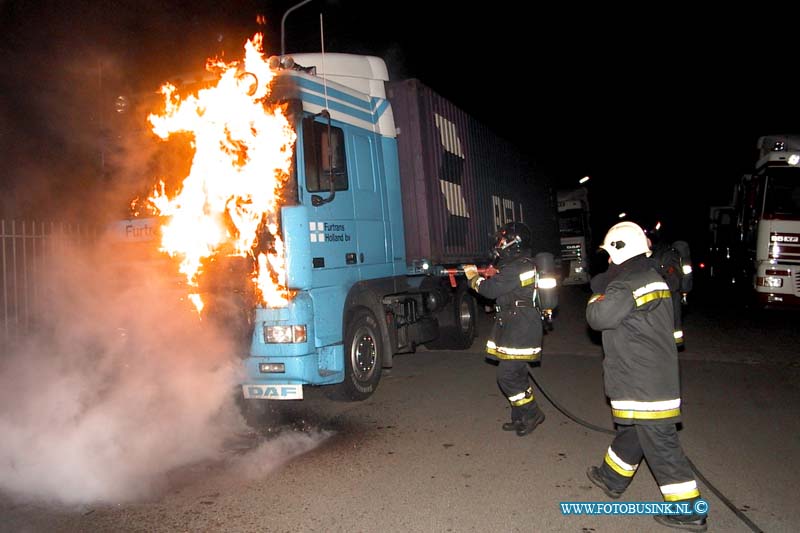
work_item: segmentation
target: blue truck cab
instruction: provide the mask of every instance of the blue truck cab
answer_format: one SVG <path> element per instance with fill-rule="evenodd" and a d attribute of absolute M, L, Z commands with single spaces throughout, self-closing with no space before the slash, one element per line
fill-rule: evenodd
<path fill-rule="evenodd" d="M 382 366 L 389 364 L 396 347 L 391 340 L 397 317 L 387 312 L 384 300 L 389 294 L 414 290 L 414 282 L 422 279 L 408 276 L 405 254 L 396 134 L 391 108 L 386 97 L 384 83 L 389 78 L 384 62 L 377 58 L 338 54 L 293 56 L 294 68 L 283 68 L 274 82 L 273 96 L 288 103 L 298 136 L 291 192 L 294 198 L 281 208 L 281 227 L 286 246 L 287 286 L 294 294 L 285 308 L 256 308 L 251 350 L 246 360 L 247 379 L 242 388 L 245 399 L 300 399 L 305 385 L 338 385 L 336 393 L 345 399 L 361 399 L 370 395 L 378 383 Z M 324 78 L 315 75 L 313 66 L 325 64 L 330 74 Z"/>
<path fill-rule="evenodd" d="M 551 249 L 557 250 L 558 235 L 554 193 L 548 186 L 517 192 L 524 182 L 518 169 L 506 168 L 514 159 L 465 114 L 415 82 L 397 87 L 397 105 L 404 105 L 403 128 L 396 125 L 394 109 L 386 90 L 392 88 L 384 61 L 378 57 L 331 53 L 286 56 L 270 59 L 277 72 L 272 82 L 272 100 L 284 105 L 297 134 L 292 175 L 284 187 L 280 218 L 287 272 L 286 287 L 291 294 L 285 307 L 256 307 L 250 349 L 244 360 L 246 375 L 241 390 L 246 400 L 302 400 L 305 386 L 324 386 L 330 398 L 361 401 L 375 392 L 383 368 L 391 367 L 394 354 L 412 352 L 421 344 L 434 349 L 469 349 L 476 335 L 477 302 L 462 277 L 437 275 L 467 263 L 486 263 L 492 230 L 513 219 L 530 223 Z M 496 173 L 505 173 L 506 182 L 492 177 Z M 539 204 L 526 203 L 524 197 L 534 198 Z"/>

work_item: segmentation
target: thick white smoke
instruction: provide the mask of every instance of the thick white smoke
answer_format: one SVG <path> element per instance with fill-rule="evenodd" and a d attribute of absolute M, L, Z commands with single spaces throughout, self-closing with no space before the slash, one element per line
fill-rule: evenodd
<path fill-rule="evenodd" d="M 150 497 L 162 487 L 169 470 L 192 462 L 218 458 L 225 439 L 247 429 L 234 403 L 238 364 L 233 341 L 198 319 L 189 305 L 182 299 L 174 278 L 153 268 L 153 264 L 124 257 L 110 245 L 100 245 L 98 254 L 62 252 L 40 295 L 45 304 L 36 310 L 34 333 L 0 361 L 0 490 L 22 499 L 65 503 L 118 502 Z"/>

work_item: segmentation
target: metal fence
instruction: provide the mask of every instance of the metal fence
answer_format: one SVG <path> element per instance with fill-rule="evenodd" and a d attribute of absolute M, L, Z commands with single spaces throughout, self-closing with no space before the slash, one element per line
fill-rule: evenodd
<path fill-rule="evenodd" d="M 0 295 L 0 348 L 4 349 L 16 340 L 29 333 L 32 326 L 32 311 L 41 304 L 46 292 L 44 285 L 47 270 L 56 267 L 59 255 L 69 246 L 92 243 L 97 237 L 97 228 L 66 223 L 6 220 L 0 220 L 0 269 L 2 288 Z"/>

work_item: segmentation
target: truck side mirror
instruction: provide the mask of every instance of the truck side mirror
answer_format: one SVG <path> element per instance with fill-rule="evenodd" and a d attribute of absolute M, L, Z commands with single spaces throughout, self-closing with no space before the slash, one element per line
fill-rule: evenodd
<path fill-rule="evenodd" d="M 331 117 L 328 109 L 324 109 L 316 116 L 321 116 L 327 119 L 327 144 L 322 147 L 327 149 L 328 162 L 327 171 L 329 182 L 329 195 L 324 198 L 316 194 L 311 196 L 312 205 L 316 207 L 332 201 L 335 197 L 335 185 L 334 156 L 335 150 L 333 137 L 331 129 Z"/>

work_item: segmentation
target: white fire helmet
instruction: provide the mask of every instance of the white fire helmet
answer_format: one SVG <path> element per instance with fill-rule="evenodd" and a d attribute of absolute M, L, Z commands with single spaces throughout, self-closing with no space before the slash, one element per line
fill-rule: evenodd
<path fill-rule="evenodd" d="M 615 264 L 620 264 L 635 256 L 642 254 L 649 253 L 650 251 L 646 235 L 640 226 L 632 222 L 625 221 L 612 226 L 607 233 L 603 243 L 600 248 L 608 252 L 612 262 Z"/>

